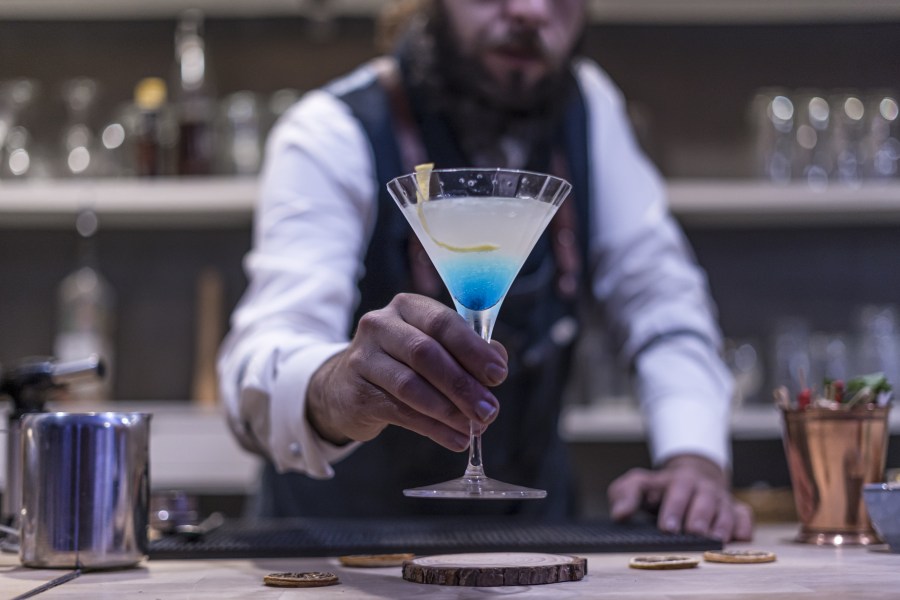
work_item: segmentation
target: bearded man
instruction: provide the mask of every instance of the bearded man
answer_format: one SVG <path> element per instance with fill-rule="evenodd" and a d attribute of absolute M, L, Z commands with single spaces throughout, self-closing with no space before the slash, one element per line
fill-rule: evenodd
<path fill-rule="evenodd" d="M 597 64 L 576 54 L 586 26 L 585 0 L 422 0 L 397 33 L 393 52 L 306 96 L 276 125 L 268 144 L 252 249 L 246 260 L 249 283 L 220 354 L 219 371 L 231 427 L 243 445 L 267 458 L 257 510 L 263 516 L 395 516 L 419 514 L 516 514 L 555 518 L 573 515 L 573 478 L 565 445 L 558 435 L 558 415 L 581 319 L 586 310 L 600 311 L 633 378 L 647 424 L 654 470 L 632 469 L 609 486 L 611 516 L 621 520 L 648 506 L 657 510 L 660 529 L 702 534 L 725 540 L 751 538 L 752 514 L 729 493 L 728 417 L 731 380 L 719 357 L 720 334 L 704 277 L 668 210 L 661 179 L 633 141 L 620 92 Z M 558 174 L 573 183 L 573 191 L 529 256 L 504 302 L 490 343 L 483 342 L 450 307 L 442 284 L 384 185 L 424 161 L 441 168 L 503 167 Z M 477 502 L 406 499 L 400 490 L 459 476 L 471 420 L 487 429 L 485 463 L 494 478 L 549 491 L 546 500 Z"/>

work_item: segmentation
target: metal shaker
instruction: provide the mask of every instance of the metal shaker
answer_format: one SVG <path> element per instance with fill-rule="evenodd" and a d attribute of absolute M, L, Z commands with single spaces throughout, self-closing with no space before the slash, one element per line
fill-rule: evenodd
<path fill-rule="evenodd" d="M 54 392 L 104 377 L 105 365 L 95 354 L 85 359 L 61 362 L 49 357 L 33 357 L 22 360 L 12 368 L 4 371 L 0 377 L 0 399 L 10 399 L 12 406 L 7 417 L 6 485 L 0 506 L 0 522 L 18 529 L 22 503 L 22 489 L 21 422 L 25 414 L 46 412 L 47 401 Z"/>
<path fill-rule="evenodd" d="M 101 413 L 39 413 L 23 415 L 22 422 L 23 491 L 21 517 L 20 556 L 22 564 L 27 567 L 101 569 L 133 566 L 146 557 L 149 509 L 149 414 L 105 412 Z"/>

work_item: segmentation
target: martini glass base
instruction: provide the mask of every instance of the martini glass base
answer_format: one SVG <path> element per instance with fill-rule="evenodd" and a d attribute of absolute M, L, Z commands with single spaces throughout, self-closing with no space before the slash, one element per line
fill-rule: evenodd
<path fill-rule="evenodd" d="M 547 491 L 509 484 L 480 475 L 475 476 L 465 476 L 445 482 L 428 486 L 406 489 L 402 492 L 409 497 L 447 499 L 503 500 L 516 499 L 539 499 L 547 497 Z"/>

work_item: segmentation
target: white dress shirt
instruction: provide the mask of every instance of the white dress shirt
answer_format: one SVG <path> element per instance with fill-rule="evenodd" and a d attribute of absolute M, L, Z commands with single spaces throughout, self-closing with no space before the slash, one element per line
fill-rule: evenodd
<path fill-rule="evenodd" d="M 267 456 L 279 471 L 295 470 L 319 479 L 333 476 L 332 465 L 355 449 L 358 443 L 337 447 L 320 438 L 305 419 L 305 396 L 311 376 L 329 358 L 346 347 L 359 295 L 357 285 L 377 211 L 373 151 L 361 126 L 343 102 L 324 90 L 307 93 L 279 122 L 269 137 L 255 222 L 253 247 L 244 261 L 250 284 L 233 316 L 232 327 L 222 347 L 218 367 L 231 427 L 244 447 Z M 717 353 L 720 336 L 705 279 L 668 210 L 663 181 L 636 145 L 627 120 L 621 93 L 595 63 L 581 59 L 574 70 L 587 107 L 591 174 L 589 243 L 593 294 L 604 308 L 615 339 L 621 340 L 623 361 L 635 364 L 635 389 L 645 416 L 652 459 L 658 464 L 677 454 L 700 454 L 725 467 L 729 463 L 728 422 L 732 380 Z M 347 88 L 370 83 L 374 73 L 365 67 L 342 82 Z"/>

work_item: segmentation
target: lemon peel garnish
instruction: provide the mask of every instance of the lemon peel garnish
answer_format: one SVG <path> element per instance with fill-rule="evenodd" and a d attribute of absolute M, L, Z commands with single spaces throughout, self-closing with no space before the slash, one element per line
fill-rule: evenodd
<path fill-rule="evenodd" d="M 431 172 L 434 170 L 434 163 L 426 163 L 415 166 L 415 171 L 417 187 L 417 191 L 420 196 L 419 204 L 429 200 L 429 196 Z"/>
<path fill-rule="evenodd" d="M 434 163 L 425 163 L 415 166 L 415 172 L 417 187 L 417 193 L 420 197 L 416 205 L 416 209 L 421 223 L 426 234 L 439 246 L 453 252 L 463 253 L 474 252 L 485 252 L 494 251 L 499 249 L 499 245 L 488 243 L 464 247 L 456 246 L 442 242 L 434 237 L 429 228 L 424 213 L 423 207 L 424 203 L 429 201 L 429 197 L 431 173 L 434 167 Z"/>

